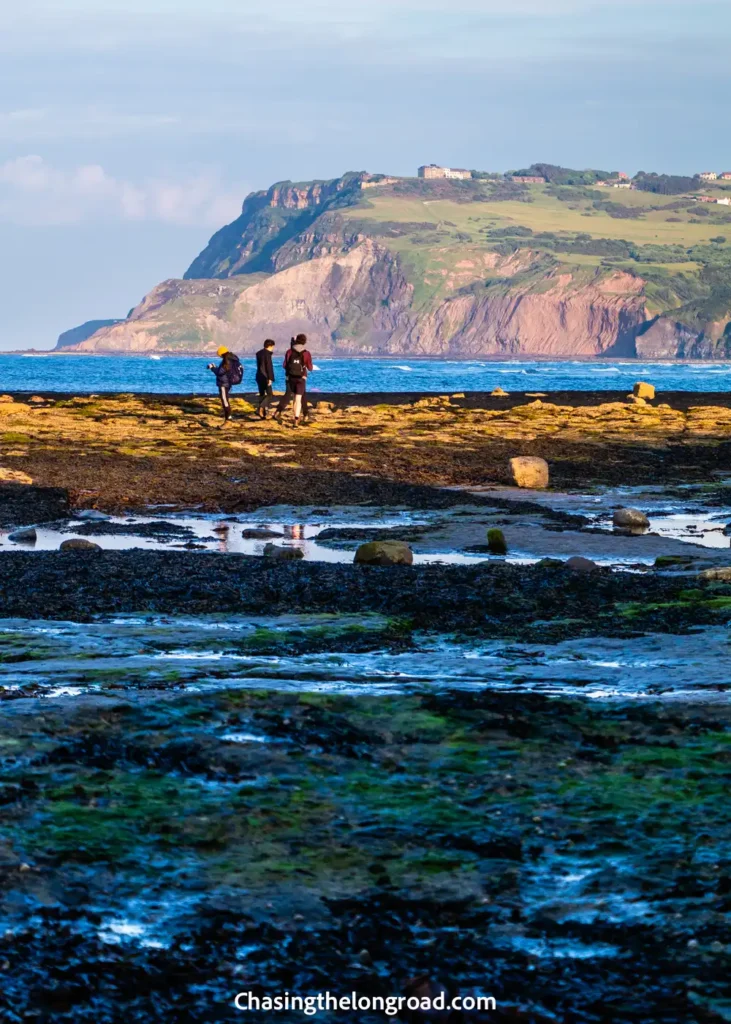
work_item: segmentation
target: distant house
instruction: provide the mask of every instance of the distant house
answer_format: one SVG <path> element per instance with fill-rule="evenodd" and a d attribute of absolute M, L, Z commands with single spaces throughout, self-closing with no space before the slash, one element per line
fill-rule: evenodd
<path fill-rule="evenodd" d="M 630 179 L 628 174 L 624 172 L 618 172 L 617 177 L 622 180 L 629 181 Z"/>
<path fill-rule="evenodd" d="M 723 180 L 727 181 L 731 180 L 731 171 L 729 172 L 723 172 L 720 176 L 721 180 Z"/>
<path fill-rule="evenodd" d="M 511 179 L 514 183 L 529 184 L 544 184 L 548 181 L 545 177 L 539 176 L 535 176 L 513 175 Z"/>
<path fill-rule="evenodd" d="M 424 165 L 418 168 L 418 177 L 426 179 L 455 179 L 464 180 L 472 178 L 472 171 L 465 169 L 444 167 L 436 164 Z"/>
<path fill-rule="evenodd" d="M 700 180 L 705 181 L 714 181 L 718 179 L 719 175 L 715 172 L 711 171 L 703 172 L 699 175 Z"/>
<path fill-rule="evenodd" d="M 716 200 L 717 205 L 731 206 L 731 198 L 727 197 L 725 198 L 720 198 Z"/>
<path fill-rule="evenodd" d="M 633 188 L 632 184 L 627 175 L 620 173 L 617 179 L 604 180 L 596 182 L 596 185 L 602 187 L 607 187 L 625 189 L 631 189 Z"/>
<path fill-rule="evenodd" d="M 716 203 L 716 198 L 706 195 L 699 195 L 695 197 L 695 201 L 702 203 Z"/>

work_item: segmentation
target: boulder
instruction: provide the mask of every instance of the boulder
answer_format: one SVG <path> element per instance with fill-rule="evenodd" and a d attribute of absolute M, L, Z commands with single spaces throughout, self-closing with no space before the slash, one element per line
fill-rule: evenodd
<path fill-rule="evenodd" d="M 354 562 L 358 564 L 386 566 L 397 565 L 413 565 L 413 552 L 406 543 L 395 541 L 371 541 L 360 546 L 356 551 Z"/>
<path fill-rule="evenodd" d="M 85 509 L 75 513 L 74 518 L 86 521 L 108 521 L 111 517 L 107 514 L 95 509 Z"/>
<path fill-rule="evenodd" d="M 294 547 L 285 547 L 276 545 L 272 543 L 269 543 L 264 546 L 263 553 L 264 557 L 276 560 L 289 561 L 300 560 L 304 558 L 304 553 L 302 549 Z"/>
<path fill-rule="evenodd" d="M 37 533 L 35 527 L 30 527 L 17 530 L 10 534 L 9 533 L 8 539 L 15 543 L 27 543 L 34 544 L 37 540 Z"/>
<path fill-rule="evenodd" d="M 567 560 L 566 567 L 572 571 L 582 573 L 590 573 L 599 571 L 600 567 L 590 559 L 582 556 L 573 556 Z"/>
<path fill-rule="evenodd" d="M 60 546 L 60 551 L 101 551 L 102 549 L 99 545 L 91 541 L 81 538 L 72 538 L 62 542 Z"/>
<path fill-rule="evenodd" d="M 0 404 L 7 404 L 14 403 L 14 399 L 11 395 L 5 394 L 0 394 Z"/>
<path fill-rule="evenodd" d="M 699 578 L 703 580 L 711 580 L 731 582 L 731 566 L 725 566 L 706 570 L 700 573 Z"/>
<path fill-rule="evenodd" d="M 491 397 L 508 397 L 509 393 L 503 390 L 502 388 L 498 386 L 491 392 Z"/>
<path fill-rule="evenodd" d="M 492 528 L 487 531 L 488 549 L 492 554 L 503 555 L 507 555 L 507 545 L 503 531 L 497 528 Z"/>
<path fill-rule="evenodd" d="M 655 559 L 654 568 L 661 569 L 682 566 L 686 566 L 692 564 L 695 560 L 697 556 L 675 555 L 662 555 Z"/>
<path fill-rule="evenodd" d="M 266 539 L 284 536 L 281 532 L 268 529 L 263 527 L 259 528 L 253 527 L 255 528 L 246 528 L 241 531 L 240 536 L 244 539 Z"/>
<path fill-rule="evenodd" d="M 536 568 L 543 569 L 562 569 L 564 566 L 564 562 L 560 559 L 549 557 L 545 557 L 536 562 Z"/>
<path fill-rule="evenodd" d="M 647 529 L 650 525 L 648 518 L 642 511 L 632 508 L 619 508 L 614 511 L 613 518 L 613 526 L 623 529 Z"/>
<path fill-rule="evenodd" d="M 544 459 L 537 457 L 523 456 L 510 459 L 509 464 L 509 476 L 514 485 L 522 488 L 535 489 L 546 489 L 549 485 L 549 468 L 547 463 Z"/>
<path fill-rule="evenodd" d="M 639 381 L 641 382 L 636 382 L 633 388 L 633 395 L 639 398 L 651 400 L 655 398 L 655 387 L 648 383 Z"/>
<path fill-rule="evenodd" d="M 627 396 L 630 403 L 635 405 L 646 406 L 647 404 L 647 400 L 634 394 L 631 394 Z"/>

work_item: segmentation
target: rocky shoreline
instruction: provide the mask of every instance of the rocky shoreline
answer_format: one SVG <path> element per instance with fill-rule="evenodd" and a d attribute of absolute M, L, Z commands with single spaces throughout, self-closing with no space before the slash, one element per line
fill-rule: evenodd
<path fill-rule="evenodd" d="M 639 485 L 711 481 L 731 456 L 731 412 L 727 397 L 710 405 L 695 395 L 672 404 L 661 397 L 653 402 L 607 401 L 603 395 L 594 405 L 582 395 L 567 401 L 537 398 L 425 396 L 415 401 L 370 403 L 362 396 L 329 401 L 318 396 L 309 426 L 299 430 L 259 420 L 245 398 L 234 399 L 237 422 L 223 432 L 216 404 L 211 398 L 160 396 L 80 396 L 64 398 L 37 395 L 19 400 L 0 395 L 0 478 L 68 489 L 75 507 L 95 507 L 110 511 L 159 505 L 215 511 L 233 511 L 279 504 L 405 504 L 417 508 L 437 500 L 435 488 L 477 486 L 506 481 L 508 460 L 515 456 L 538 456 L 549 462 L 553 486 Z"/>
<path fill-rule="evenodd" d="M 691 556 L 661 556 L 655 564 L 603 567 L 562 562 L 370 566 L 270 559 L 196 550 L 1 550 L 0 575 L 0 1017 L 60 1024 L 204 1024 L 241 1019 L 232 1004 L 237 991 L 399 995 L 419 978 L 453 992 L 494 996 L 497 1012 L 449 1018 L 450 1024 L 504 1020 L 518 1023 L 719 1024 L 725 1020 L 731 849 L 728 686 L 720 675 L 692 700 L 650 686 L 634 695 L 587 692 L 596 671 L 579 642 L 613 637 L 639 676 L 648 658 L 664 673 L 657 635 L 723 646 L 731 609 L 731 580 L 699 573 L 704 557 L 726 566 L 725 552 L 687 543 Z M 389 535 L 426 546 L 451 519 L 484 532 L 502 517 L 508 538 L 527 528 L 579 544 L 592 523 L 576 506 L 525 493 L 482 490 L 502 481 L 508 456 L 546 456 L 554 483 L 589 488 L 636 484 L 723 512 L 731 499 L 722 472 L 731 441 L 729 402 L 600 402 L 424 398 L 402 403 L 320 399 L 312 427 L 299 431 L 256 422 L 243 400 L 237 433 L 217 431 L 214 403 L 198 397 L 16 398 L 0 403 L 5 483 L 0 484 L 0 527 L 65 522 L 81 509 L 237 512 L 283 502 L 318 509 L 324 524 L 336 502 L 379 517 L 394 509 L 435 513 L 432 524 L 395 526 Z M 529 663 L 540 681 L 546 653 L 574 640 L 572 686 L 561 692 L 561 652 L 552 663 L 553 696 L 523 689 Z M 79 532 L 89 540 L 124 539 L 138 527 L 90 518 Z M 326 530 L 322 544 L 358 543 L 380 530 L 346 525 Z M 468 657 L 485 659 L 484 686 L 450 686 Z M 411 654 L 434 664 L 429 682 L 399 668 Z M 185 527 L 162 523 L 146 531 L 186 539 Z M 439 657 L 462 659 L 448 679 L 439 678 Z M 497 687 L 483 646 L 505 667 Z M 632 661 L 631 644 L 640 638 L 648 652 Z M 397 681 L 390 693 L 377 690 L 386 676 Z M 703 670 L 689 658 L 688 677 Z"/>
<path fill-rule="evenodd" d="M 5 617 L 62 618 L 79 621 L 117 613 L 261 614 L 306 613 L 373 613 L 406 619 L 417 628 L 486 636 L 519 637 L 588 635 L 633 635 L 639 628 L 676 632 L 691 626 L 725 621 L 731 607 L 731 582 L 700 580 L 688 572 L 616 573 L 606 569 L 580 573 L 560 564 L 545 567 L 492 564 L 473 566 L 404 566 L 382 567 L 312 563 L 283 563 L 235 555 L 221 556 L 195 552 L 105 551 L 5 552 L 0 557 L 4 570 L 0 583 L 0 609 Z"/>

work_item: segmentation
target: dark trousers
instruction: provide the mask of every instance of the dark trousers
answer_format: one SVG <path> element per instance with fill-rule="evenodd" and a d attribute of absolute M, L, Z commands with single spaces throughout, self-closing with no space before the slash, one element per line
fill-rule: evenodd
<path fill-rule="evenodd" d="M 273 389 L 272 384 L 269 383 L 268 378 L 257 375 L 256 380 L 259 395 L 258 410 L 266 413 L 269 407 L 274 401 Z"/>
<path fill-rule="evenodd" d="M 278 405 L 276 412 L 278 414 L 283 413 L 293 400 L 296 394 L 302 396 L 301 415 L 304 420 L 307 416 L 306 383 L 306 378 L 302 377 L 294 378 L 287 377 L 286 386 L 286 390 Z"/>
<path fill-rule="evenodd" d="M 230 386 L 224 385 L 220 385 L 218 389 L 219 393 L 219 396 L 225 420 L 228 420 L 231 416 L 231 408 L 229 400 Z"/>

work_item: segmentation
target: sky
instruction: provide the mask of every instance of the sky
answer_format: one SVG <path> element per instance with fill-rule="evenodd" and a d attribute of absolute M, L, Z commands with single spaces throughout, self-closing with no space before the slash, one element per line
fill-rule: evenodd
<path fill-rule="evenodd" d="M 467 0 L 42 0 L 0 0 L 0 349 L 52 348 L 59 333 L 89 319 L 121 317 L 164 278 L 181 276 L 214 231 L 238 215 L 245 194 L 278 181 L 335 177 L 350 169 L 413 175 L 418 164 L 434 162 L 485 170 L 505 170 L 543 161 L 578 167 L 687 173 L 731 169 L 729 121 L 731 0 Z"/>

